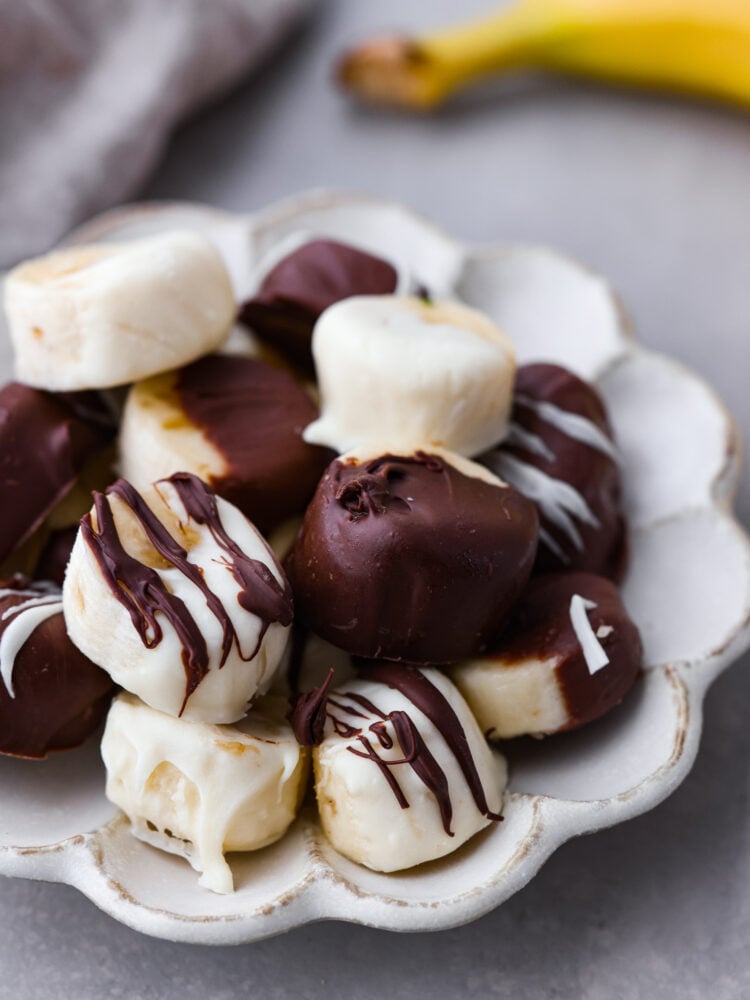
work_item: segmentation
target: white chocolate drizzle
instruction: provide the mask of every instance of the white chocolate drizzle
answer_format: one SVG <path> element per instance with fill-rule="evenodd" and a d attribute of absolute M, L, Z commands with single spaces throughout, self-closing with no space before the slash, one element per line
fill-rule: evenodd
<path fill-rule="evenodd" d="M 597 637 L 602 628 L 595 634 L 588 618 L 587 611 L 597 608 L 596 602 L 587 599 L 578 594 L 571 596 L 569 615 L 576 637 L 581 647 L 589 672 L 592 676 L 604 667 L 609 664 L 610 660 L 600 643 Z"/>
<path fill-rule="evenodd" d="M 614 461 L 619 462 L 617 450 L 614 444 L 605 432 L 589 419 L 579 414 L 565 410 L 548 401 L 535 399 L 519 392 L 514 398 L 514 403 L 530 409 L 548 424 L 567 436 L 601 452 Z"/>
<path fill-rule="evenodd" d="M 554 461 L 555 455 L 541 437 L 528 430 L 516 422 L 509 422 L 508 431 L 503 444 L 517 447 L 536 455 L 550 462 Z"/>
<path fill-rule="evenodd" d="M 28 599 L 5 610 L 0 617 L 0 624 L 9 621 L 0 636 L 0 676 L 10 697 L 15 698 L 13 683 L 13 675 L 16 659 L 20 651 L 38 626 L 55 615 L 62 612 L 62 601 L 60 591 L 49 584 L 40 584 L 33 590 L 0 589 L 0 599 L 10 596 L 24 597 Z"/>
<path fill-rule="evenodd" d="M 574 547 L 582 552 L 584 545 L 576 521 L 599 529 L 600 523 L 581 494 L 572 485 L 548 475 L 535 467 L 501 451 L 493 453 L 490 460 L 492 469 L 504 480 L 508 482 L 537 504 L 545 518 L 563 531 Z M 559 558 L 570 561 L 543 528 L 540 532 L 540 538 Z"/>

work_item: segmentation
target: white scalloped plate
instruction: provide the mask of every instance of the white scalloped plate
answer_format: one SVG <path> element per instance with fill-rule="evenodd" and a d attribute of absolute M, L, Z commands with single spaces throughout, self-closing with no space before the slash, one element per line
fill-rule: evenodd
<path fill-rule="evenodd" d="M 621 709 L 581 732 L 512 749 L 512 778 L 504 820 L 446 859 L 397 876 L 377 874 L 346 861 L 327 845 L 309 805 L 282 841 L 255 854 L 233 857 L 236 894 L 222 897 L 198 888 L 196 874 L 183 862 L 138 842 L 103 796 L 103 774 L 95 742 L 40 764 L 0 758 L 0 874 L 71 883 L 115 918 L 143 932 L 175 940 L 221 944 L 248 942 L 317 919 L 333 918 L 401 931 L 441 929 L 469 921 L 499 905 L 531 879 L 551 853 L 568 838 L 609 826 L 646 811 L 670 794 L 686 775 L 698 750 L 703 694 L 716 675 L 750 645 L 750 542 L 731 515 L 731 503 L 738 477 L 737 432 L 723 404 L 703 381 L 671 360 L 641 348 L 632 337 L 622 310 L 604 280 L 549 250 L 524 246 L 466 247 L 397 204 L 355 196 L 313 193 L 295 198 L 248 218 L 188 204 L 146 205 L 119 210 L 94 220 L 74 235 L 74 240 L 124 239 L 179 226 L 199 229 L 215 241 L 226 258 L 239 299 L 253 290 L 254 267 L 283 237 L 298 231 L 343 238 L 408 263 L 432 292 L 454 293 L 493 316 L 515 340 L 521 360 L 557 360 L 596 382 L 605 397 L 624 458 L 625 499 L 632 526 L 631 566 L 624 586 L 625 599 L 643 634 L 647 671 Z M 10 372 L 9 346 L 1 344 L 0 371 Z"/>

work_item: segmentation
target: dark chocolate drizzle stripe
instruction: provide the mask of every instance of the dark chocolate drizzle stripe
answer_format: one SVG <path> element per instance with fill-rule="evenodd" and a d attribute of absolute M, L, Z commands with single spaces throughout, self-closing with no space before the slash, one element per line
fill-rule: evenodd
<path fill-rule="evenodd" d="M 202 481 L 189 473 L 180 473 L 162 481 L 173 485 L 189 517 L 208 528 L 219 546 L 228 554 L 227 567 L 240 587 L 238 601 L 243 608 L 261 618 L 261 629 L 256 647 L 248 657 L 244 654 L 232 622 L 221 600 L 206 584 L 199 567 L 189 562 L 186 551 L 169 532 L 130 483 L 120 479 L 103 493 L 94 493 L 95 530 L 89 513 L 81 521 L 81 531 L 112 593 L 128 612 L 134 627 L 146 648 L 156 648 L 164 635 L 156 614 L 161 613 L 174 628 L 182 647 L 182 660 L 186 675 L 186 692 L 180 713 L 184 712 L 187 701 L 209 670 L 209 655 L 204 637 L 184 602 L 168 590 L 157 572 L 127 553 L 120 540 L 108 498 L 109 494 L 117 496 L 134 514 L 152 545 L 163 558 L 187 577 L 202 593 L 210 610 L 222 627 L 222 652 L 219 668 L 224 665 L 234 642 L 238 653 L 246 662 L 254 658 L 270 623 L 277 622 L 286 625 L 292 621 L 292 604 L 289 586 L 280 586 L 265 565 L 246 556 L 226 533 L 220 521 L 214 497 Z"/>
<path fill-rule="evenodd" d="M 299 742 L 307 746 L 319 744 L 323 738 L 326 718 L 330 719 L 336 734 L 347 739 L 357 739 L 363 750 L 349 745 L 346 749 L 356 756 L 369 759 L 379 768 L 401 808 L 409 808 L 409 803 L 391 768 L 408 763 L 435 798 L 440 812 L 443 828 L 450 837 L 454 835 L 451 829 L 453 810 L 448 781 L 445 773 L 423 740 L 412 718 L 405 712 L 397 710 L 386 714 L 368 699 L 356 693 L 345 691 L 335 693 L 335 698 L 327 694 L 333 677 L 332 669 L 323 685 L 307 693 L 294 697 L 288 717 Z M 361 676 L 397 689 L 433 722 L 457 760 L 478 808 L 488 818 L 499 821 L 502 816 L 491 812 L 461 723 L 442 693 L 419 671 L 412 667 L 396 666 L 392 668 L 398 675 L 417 675 L 401 683 L 392 683 L 374 675 L 382 665 L 376 664 L 361 670 Z M 360 708 L 379 719 L 367 727 L 384 750 L 391 750 L 394 744 L 385 724 L 391 722 L 403 754 L 402 758 L 388 759 L 381 757 L 361 728 L 352 725 L 340 717 L 338 712 L 356 718 L 367 718 Z M 386 674 L 391 667 L 384 665 Z"/>
<path fill-rule="evenodd" d="M 502 817 L 498 814 L 492 813 L 489 808 L 479 774 L 476 767 L 463 726 L 447 699 L 418 669 L 408 666 L 384 663 L 373 663 L 359 668 L 358 674 L 363 679 L 385 684 L 397 690 L 431 721 L 443 737 L 458 763 L 479 811 L 488 818 L 498 820 Z"/>

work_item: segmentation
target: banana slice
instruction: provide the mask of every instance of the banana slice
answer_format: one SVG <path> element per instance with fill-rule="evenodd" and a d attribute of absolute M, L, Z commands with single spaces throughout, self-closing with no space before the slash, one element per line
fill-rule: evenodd
<path fill-rule="evenodd" d="M 217 250 L 204 238 L 188 231 L 176 231 L 133 242 L 69 247 L 19 265 L 5 279 L 5 304 L 9 329 L 16 356 L 17 379 L 34 386 L 62 390 L 109 387 L 125 384 L 184 364 L 218 347 L 228 334 L 234 318 L 235 304 L 229 275 Z"/>
<path fill-rule="evenodd" d="M 233 875 L 223 855 L 231 851 L 253 851 L 275 842 L 284 834 L 295 817 L 303 796 L 308 768 L 307 754 L 295 740 L 292 730 L 270 698 L 234 727 L 172 718 L 149 707 L 128 693 L 117 696 L 109 713 L 101 748 L 107 772 L 106 794 L 129 818 L 134 836 L 161 849 L 185 858 L 202 875 L 198 884 L 217 893 L 233 892 Z"/>
<path fill-rule="evenodd" d="M 197 477 L 181 472 L 139 494 L 129 483 L 121 479 L 102 494 L 95 494 L 93 510 L 84 518 L 69 561 L 63 591 L 64 614 L 72 641 L 119 684 L 151 706 L 169 714 L 214 723 L 231 723 L 244 716 L 252 699 L 267 689 L 283 654 L 292 620 L 292 592 L 271 550 L 256 529 L 236 508 L 214 495 Z"/>
<path fill-rule="evenodd" d="M 540 736 L 575 728 L 604 714 L 620 703 L 638 676 L 642 663 L 642 648 L 638 630 L 625 609 L 616 586 L 608 580 L 582 571 L 545 575 L 534 580 L 514 612 L 509 626 L 499 642 L 484 656 L 451 667 L 448 672 L 469 705 L 482 729 L 490 739 L 505 739 L 527 734 Z"/>
<path fill-rule="evenodd" d="M 503 437 L 510 408 L 515 370 L 515 353 L 511 341 L 483 314 L 454 302 L 432 302 L 414 297 L 381 295 L 349 298 L 327 309 L 317 322 L 313 336 L 313 350 L 322 402 L 322 416 L 306 429 L 303 437 L 310 442 L 325 445 L 341 453 L 355 448 L 406 453 L 417 448 L 442 447 L 470 457 L 490 447 Z"/>
<path fill-rule="evenodd" d="M 305 443 L 300 433 L 319 411 L 306 391 L 290 374 L 253 358 L 210 355 L 186 367 L 139 382 L 130 390 L 124 412 L 119 443 L 121 474 L 139 488 L 180 470 L 193 472 L 210 485 L 219 495 L 235 505 L 263 532 L 268 532 L 289 517 L 302 513 L 332 455 L 327 450 Z"/>
<path fill-rule="evenodd" d="M 337 852 L 376 871 L 392 872 L 404 869 L 450 854 L 500 815 L 507 776 L 504 759 L 491 751 L 465 702 L 453 684 L 437 670 L 374 662 L 361 670 L 359 678 L 345 682 L 329 693 L 324 687 L 298 698 L 291 717 L 298 740 L 313 745 L 316 791 L 323 830 Z"/>

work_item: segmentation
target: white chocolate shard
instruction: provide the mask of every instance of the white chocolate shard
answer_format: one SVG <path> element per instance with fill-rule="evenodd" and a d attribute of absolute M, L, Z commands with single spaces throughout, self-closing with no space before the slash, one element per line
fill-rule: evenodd
<path fill-rule="evenodd" d="M 106 796 L 128 816 L 136 837 L 161 849 L 185 858 L 201 874 L 200 885 L 217 893 L 233 892 L 233 876 L 224 856 L 229 851 L 253 851 L 273 843 L 284 834 L 295 817 L 303 794 L 308 767 L 306 751 L 298 745 L 290 728 L 271 698 L 235 726 L 217 725 L 174 718 L 151 708 L 126 692 L 115 699 L 109 713 L 101 747 L 107 773 Z"/>
<path fill-rule="evenodd" d="M 285 650 L 291 623 L 291 592 L 282 570 L 262 536 L 237 508 L 213 494 L 196 477 L 180 474 L 157 483 L 141 495 L 122 481 L 97 498 L 93 512 L 83 521 L 71 555 L 63 589 L 63 606 L 70 639 L 91 659 L 105 669 L 117 683 L 163 713 L 213 723 L 231 723 L 244 716 L 254 698 L 268 689 Z M 215 504 L 213 523 L 188 511 L 184 482 L 196 490 L 199 501 Z M 192 690 L 188 685 L 191 663 L 202 673 Z M 252 611 L 260 599 L 260 609 L 271 601 L 272 615 Z M 160 549 L 149 534 L 161 532 Z M 164 546 L 173 548 L 177 555 L 164 556 Z M 152 529 L 144 519 L 151 516 Z"/>
<path fill-rule="evenodd" d="M 313 350 L 322 402 L 321 417 L 306 428 L 304 436 L 308 442 L 329 446 L 340 453 L 362 447 L 381 453 L 442 447 L 471 457 L 497 443 L 505 434 L 516 368 L 513 343 L 485 315 L 455 302 L 431 302 L 407 296 L 363 296 L 349 298 L 327 309 L 317 322 L 313 336 Z"/>
<path fill-rule="evenodd" d="M 17 266 L 5 279 L 5 307 L 15 354 L 16 377 L 27 384 L 54 390 L 75 390 L 118 386 L 182 365 L 219 347 L 231 329 L 236 307 L 229 275 L 218 251 L 206 238 L 192 232 L 178 230 L 132 242 L 68 247 Z"/>
<path fill-rule="evenodd" d="M 450 681 L 438 670 L 389 665 L 385 668 L 409 680 L 402 690 L 366 676 L 343 683 L 328 695 L 325 737 L 314 753 L 316 791 L 323 830 L 336 850 L 353 860 L 375 870 L 392 873 L 450 854 L 499 816 L 507 778 L 505 760 L 491 751 L 461 695 Z M 482 803 L 478 804 L 464 769 L 469 760 L 476 788 Z M 465 751 L 463 766 L 455 748 L 461 741 Z M 413 695 L 416 682 L 427 701 Z M 376 674 L 384 665 L 374 665 Z"/>

